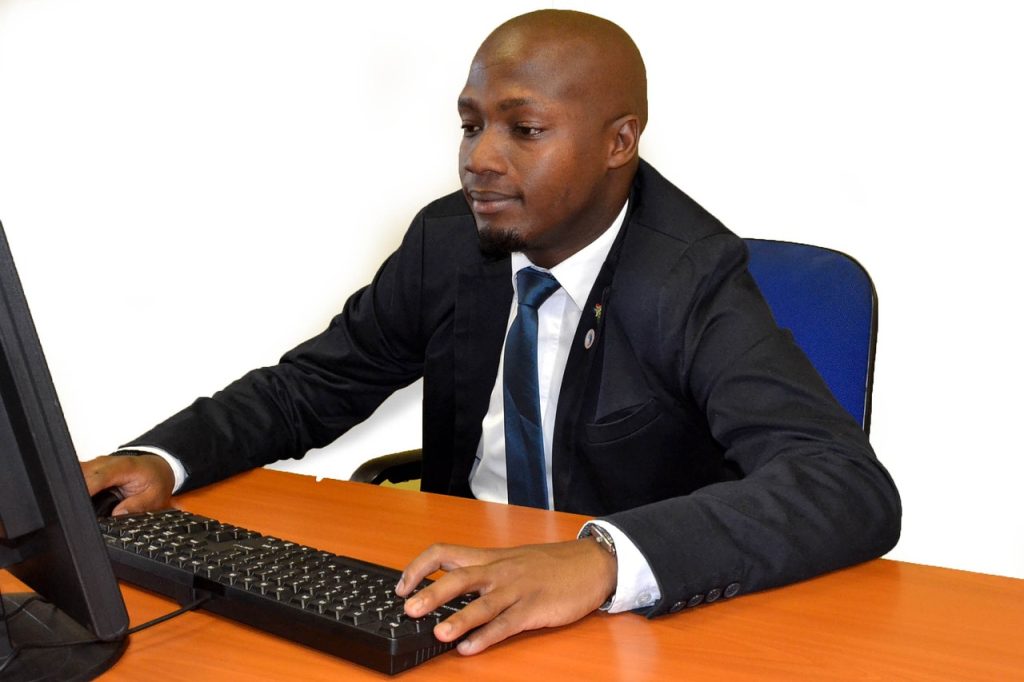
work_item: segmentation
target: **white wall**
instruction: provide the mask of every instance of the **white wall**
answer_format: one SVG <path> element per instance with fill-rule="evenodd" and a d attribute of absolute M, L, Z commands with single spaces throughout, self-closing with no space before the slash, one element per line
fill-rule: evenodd
<path fill-rule="evenodd" d="M 105 452 L 168 414 L 318 331 L 395 245 L 417 207 L 457 186 L 455 99 L 478 41 L 501 20 L 538 5 L 522 2 L 361 3 L 222 0 L 0 0 L 0 215 L 12 244 L 77 448 L 84 457 Z M 637 2 L 566 3 L 613 18 L 631 32 L 645 54 L 650 73 L 651 122 L 642 149 L 651 162 L 740 234 L 824 243 L 856 255 L 873 274 L 882 301 L 872 440 L 904 495 L 904 533 L 894 558 L 1024 577 L 1024 505 L 1022 494 L 1020 279 L 1015 237 L 1024 225 L 1024 108 L 1020 11 L 1013 2 L 676 2 Z M 419 444 L 418 390 L 412 387 L 340 443 L 288 468 L 344 478 L 362 458 Z"/>

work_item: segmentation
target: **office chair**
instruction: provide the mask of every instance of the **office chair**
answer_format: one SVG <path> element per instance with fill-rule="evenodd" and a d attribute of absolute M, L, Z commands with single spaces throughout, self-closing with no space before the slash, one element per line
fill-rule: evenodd
<path fill-rule="evenodd" d="M 877 331 L 877 296 L 868 272 L 852 257 L 837 251 L 812 245 L 761 239 L 745 239 L 750 257 L 749 270 L 767 301 L 779 326 L 790 330 L 798 344 L 821 375 L 838 401 L 861 425 L 866 433 L 870 429 L 871 399 Z M 379 484 L 388 481 L 394 484 L 418 480 L 421 469 L 421 450 L 410 450 L 369 460 L 356 469 L 349 480 Z"/>
<path fill-rule="evenodd" d="M 861 425 L 865 432 L 870 430 L 871 400 L 877 330 L 877 296 L 868 272 L 853 258 L 840 252 L 818 246 L 759 239 L 745 239 L 750 256 L 749 269 L 768 303 L 779 326 L 792 332 L 796 341 L 825 381 L 838 401 Z"/>

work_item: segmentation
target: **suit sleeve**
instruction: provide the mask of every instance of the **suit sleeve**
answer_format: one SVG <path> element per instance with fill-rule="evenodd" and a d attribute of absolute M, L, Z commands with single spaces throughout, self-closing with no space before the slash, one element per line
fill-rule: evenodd
<path fill-rule="evenodd" d="M 858 424 L 836 401 L 789 333 L 778 328 L 746 267 L 746 251 L 742 241 L 730 234 L 717 234 L 692 244 L 674 269 L 671 286 L 658 305 L 663 337 L 673 342 L 662 350 L 662 365 L 673 367 L 674 391 L 702 411 L 724 457 L 724 479 L 690 493 L 611 515 L 608 519 L 633 539 L 648 561 L 661 587 L 662 599 L 647 612 L 651 617 L 711 598 L 779 586 L 880 556 L 894 545 L 899 536 L 901 507 L 896 489 Z"/>
<path fill-rule="evenodd" d="M 388 396 L 422 376 L 423 348 L 419 295 L 422 263 L 423 221 L 422 212 L 414 221 L 399 250 L 382 265 L 371 284 L 352 295 L 325 331 L 285 354 L 277 365 L 253 370 L 211 397 L 197 399 L 193 404 L 125 446 L 146 445 L 160 448 L 178 457 L 188 474 L 183 492 L 280 459 L 302 457 L 308 450 L 326 445 L 369 416 Z"/>

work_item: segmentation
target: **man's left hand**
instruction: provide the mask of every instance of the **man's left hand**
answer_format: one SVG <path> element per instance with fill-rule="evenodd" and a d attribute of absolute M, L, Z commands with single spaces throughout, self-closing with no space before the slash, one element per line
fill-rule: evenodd
<path fill-rule="evenodd" d="M 443 643 L 453 641 L 475 628 L 457 647 L 461 654 L 475 654 L 504 639 L 524 630 L 564 625 L 576 621 L 598 608 L 616 588 L 617 560 L 590 538 L 567 542 L 496 549 L 486 549 L 440 544 L 432 546 L 412 561 L 406 569 L 395 592 L 405 597 L 428 575 L 439 569 L 447 571 L 445 575 L 407 600 L 405 610 L 409 617 L 421 617 L 462 595 L 475 592 L 480 595 L 471 603 L 434 627 L 434 636 Z"/>

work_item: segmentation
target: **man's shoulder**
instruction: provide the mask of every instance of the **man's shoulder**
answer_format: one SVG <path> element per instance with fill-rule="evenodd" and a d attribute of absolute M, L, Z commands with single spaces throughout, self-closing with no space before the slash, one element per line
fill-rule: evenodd
<path fill-rule="evenodd" d="M 740 266 L 746 261 L 746 251 L 743 241 L 706 210 L 647 163 L 642 160 L 631 192 L 628 224 L 617 267 L 619 286 L 635 285 L 638 291 L 645 290 L 657 282 L 664 283 L 673 277 L 669 273 L 688 272 L 708 274 Z"/>
<path fill-rule="evenodd" d="M 631 226 L 675 242 L 682 248 L 709 237 L 721 236 L 727 240 L 736 236 L 709 212 L 645 161 L 641 160 L 630 201 L 634 204 L 631 210 Z"/>

